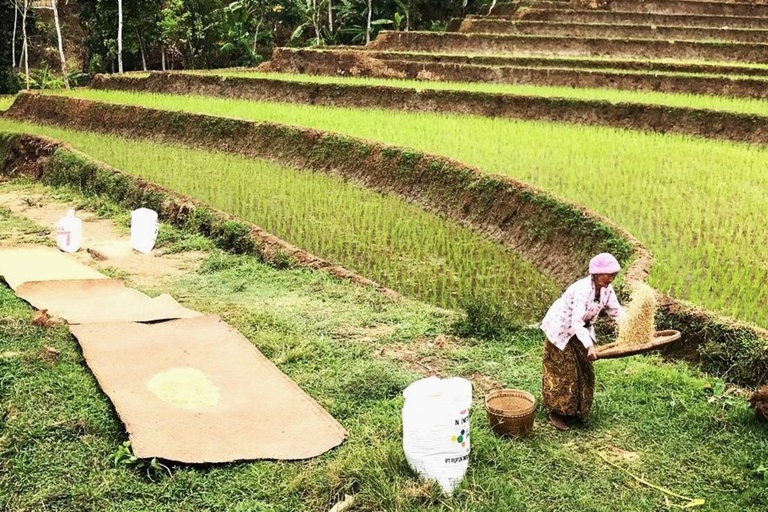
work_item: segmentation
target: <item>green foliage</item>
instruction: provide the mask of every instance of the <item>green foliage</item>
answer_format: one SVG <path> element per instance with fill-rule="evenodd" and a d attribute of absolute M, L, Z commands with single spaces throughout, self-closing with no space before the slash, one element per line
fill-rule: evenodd
<path fill-rule="evenodd" d="M 501 302 L 497 298 L 489 296 L 482 297 L 476 296 L 463 299 L 460 305 L 464 315 L 459 316 L 452 328 L 458 335 L 489 340 L 495 339 L 520 329 L 522 325 L 519 319 L 510 313 L 510 306 Z"/>
<path fill-rule="evenodd" d="M 150 69 L 159 69 L 164 51 L 168 68 L 210 68 L 257 65 L 270 54 L 276 45 L 339 44 L 359 44 L 365 41 L 367 20 L 367 0 L 338 0 L 331 2 L 330 21 L 328 12 L 329 0 L 308 1 L 297 0 L 170 0 L 164 3 L 152 0 L 135 0 L 124 4 L 123 58 L 126 71 L 143 68 L 142 55 Z M 420 1 L 385 0 L 374 2 L 371 39 L 382 29 L 424 29 L 475 9 L 481 2 L 463 2 L 458 0 Z M 116 71 L 117 45 L 117 3 L 97 0 L 79 0 L 80 20 L 86 31 L 85 43 L 91 53 L 87 68 L 90 74 Z"/>
<path fill-rule="evenodd" d="M 52 72 L 49 65 L 47 63 L 39 69 L 30 71 L 29 84 L 29 89 L 38 89 L 42 90 L 49 89 L 62 89 L 65 85 L 64 80 L 56 75 Z M 22 73 L 18 73 L 18 81 L 26 83 L 26 75 Z"/>
<path fill-rule="evenodd" d="M 159 26 L 161 3 L 155 0 L 132 0 L 123 2 L 123 61 L 125 70 L 142 69 L 142 51 L 149 67 L 159 68 L 161 39 Z M 100 73 L 117 71 L 117 35 L 118 21 L 117 2 L 106 2 L 99 0 L 78 0 L 80 24 L 86 30 L 83 42 L 89 52 L 90 58 L 87 63 L 86 68 L 91 76 Z"/>
<path fill-rule="evenodd" d="M 271 267 L 280 270 L 284 270 L 290 268 L 294 265 L 294 261 L 290 255 L 284 251 L 280 250 L 276 250 L 270 257 L 267 262 Z"/>
<path fill-rule="evenodd" d="M 188 216 L 184 228 L 190 231 L 199 233 L 205 236 L 211 236 L 214 230 L 215 220 L 214 216 L 209 209 L 201 207 L 195 207 Z"/>
<path fill-rule="evenodd" d="M 216 244 L 223 249 L 238 254 L 250 254 L 254 253 L 257 247 L 256 243 L 250 233 L 252 228 L 242 222 L 232 221 L 227 221 L 217 227 L 213 234 Z"/>
<path fill-rule="evenodd" d="M 9 0 L 1 0 L 0 5 L 0 95 L 7 94 L 13 94 L 19 91 L 22 85 L 19 80 L 16 71 L 12 68 L 13 60 L 12 51 L 13 47 L 14 3 Z M 21 15 L 18 13 L 15 46 L 17 67 L 20 65 L 22 40 L 21 33 Z M 35 35 L 35 28 L 36 14 L 31 8 L 28 12 L 27 32 L 30 37 Z"/>
<path fill-rule="evenodd" d="M 164 478 L 173 476 L 170 469 L 165 465 L 158 462 L 156 458 L 149 460 L 139 459 L 133 454 L 130 441 L 124 441 L 110 457 L 115 467 L 123 466 L 127 466 L 139 471 L 143 471 L 151 482 L 155 482 Z"/>

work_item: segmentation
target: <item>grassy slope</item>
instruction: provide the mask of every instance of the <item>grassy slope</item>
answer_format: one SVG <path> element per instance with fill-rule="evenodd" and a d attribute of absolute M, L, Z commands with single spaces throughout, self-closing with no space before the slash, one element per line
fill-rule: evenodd
<path fill-rule="evenodd" d="M 402 293 L 446 307 L 458 307 L 464 300 L 480 295 L 504 305 L 519 320 L 530 323 L 541 317 L 559 292 L 559 286 L 512 250 L 454 222 L 445 220 L 391 194 L 383 195 L 326 174 L 301 171 L 261 160 L 207 151 L 37 125 L 8 125 L 0 119 L 0 130 L 7 128 L 41 134 L 65 141 L 95 158 L 125 171 L 191 196 L 252 222 L 299 247 L 335 263 L 343 265 Z"/>
<path fill-rule="evenodd" d="M 423 90 L 459 90 L 489 93 L 588 100 L 601 100 L 617 103 L 621 102 L 663 105 L 674 107 L 700 108 L 723 111 L 762 115 L 768 115 L 768 101 L 744 98 L 732 98 L 724 96 L 716 96 L 638 91 L 598 88 L 588 88 L 522 85 L 429 81 L 355 77 L 343 77 L 237 71 L 203 71 L 190 73 L 222 76 L 259 78 L 323 84 L 372 85 L 382 85 Z"/>
<path fill-rule="evenodd" d="M 755 146 L 697 139 L 684 136 L 641 133 L 604 128 L 438 114 L 413 114 L 389 111 L 344 109 L 211 98 L 82 90 L 69 94 L 89 99 L 279 122 L 338 132 L 448 156 L 490 172 L 508 175 L 568 198 L 612 219 L 646 243 L 657 256 L 651 283 L 660 290 L 723 313 L 768 326 L 768 267 L 761 262 L 768 261 L 768 247 L 762 227 L 764 212 L 768 210 L 768 175 L 766 171 L 766 149 Z"/>
<path fill-rule="evenodd" d="M 0 111 L 3 111 L 10 107 L 14 99 L 14 96 L 10 95 L 0 95 Z"/>
<path fill-rule="evenodd" d="M 82 354 L 65 328 L 44 329 L 30 325 L 31 310 L 5 287 L 0 287 L 0 437 L 0 509 L 18 511 L 189 511 L 212 510 L 261 511 L 326 510 L 344 493 L 356 493 L 356 510 L 431 510 L 486 511 L 560 510 L 614 511 L 665 510 L 663 496 L 603 462 L 596 453 L 615 453 L 610 446 L 636 453 L 636 457 L 611 457 L 622 467 L 679 493 L 708 500 L 706 511 L 760 511 L 768 498 L 768 484 L 754 469 L 768 462 L 768 427 L 756 423 L 743 400 L 722 396 L 717 382 L 713 399 L 704 387 L 712 383 L 683 364 L 667 365 L 652 357 L 600 362 L 597 366 L 598 385 L 592 427 L 559 434 L 546 424 L 540 411 L 533 436 L 523 442 L 503 440 L 492 436 L 477 396 L 472 415 L 472 456 L 468 476 L 453 498 L 443 498 L 433 489 L 419 484 L 409 472 L 400 447 L 400 390 L 419 375 L 388 355 L 413 349 L 427 364 L 444 367 L 447 375 L 485 374 L 505 385 L 521 387 L 539 395 L 541 336 L 535 329 L 493 342 L 458 340 L 441 350 L 424 344 L 447 329 L 446 313 L 412 301 L 393 302 L 371 291 L 315 273 L 299 270 L 276 271 L 248 257 L 230 257 L 208 249 L 211 253 L 201 272 L 176 280 L 167 291 L 183 299 L 184 305 L 224 316 L 348 428 L 351 438 L 342 447 L 311 461 L 287 463 L 265 461 L 200 467 L 170 465 L 173 477 L 149 479 L 144 470 L 113 464 L 109 456 L 125 438 L 123 427 L 82 360 Z M 28 224 L 0 209 L 0 232 L 31 228 Z M 37 355 L 44 344 L 62 350 L 58 363 L 45 362 Z M 163 226 L 163 240 L 184 242 L 184 235 Z M 384 336 L 372 336 L 371 326 L 387 326 Z M 101 201 L 90 204 L 113 213 L 116 209 Z M 0 185 L 0 194 L 17 185 Z"/>

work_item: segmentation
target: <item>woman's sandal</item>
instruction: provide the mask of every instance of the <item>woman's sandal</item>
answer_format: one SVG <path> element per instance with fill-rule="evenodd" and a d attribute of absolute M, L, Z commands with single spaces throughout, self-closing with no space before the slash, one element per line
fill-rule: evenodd
<path fill-rule="evenodd" d="M 554 412 L 550 412 L 549 417 L 550 421 L 555 428 L 561 431 L 567 431 L 570 429 L 566 423 L 564 418 L 559 414 Z"/>

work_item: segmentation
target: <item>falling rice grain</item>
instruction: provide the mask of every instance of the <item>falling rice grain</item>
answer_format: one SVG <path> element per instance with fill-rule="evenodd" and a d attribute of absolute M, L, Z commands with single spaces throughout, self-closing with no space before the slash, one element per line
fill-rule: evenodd
<path fill-rule="evenodd" d="M 634 285 L 630 303 L 626 308 L 626 316 L 619 324 L 619 330 L 617 340 L 617 345 L 640 345 L 648 343 L 654 339 L 655 330 L 655 317 L 657 309 L 657 303 L 655 291 L 645 283 L 638 283 Z"/>

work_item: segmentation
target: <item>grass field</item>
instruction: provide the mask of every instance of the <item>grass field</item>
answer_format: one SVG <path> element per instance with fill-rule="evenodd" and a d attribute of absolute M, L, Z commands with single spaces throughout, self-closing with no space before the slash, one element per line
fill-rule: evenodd
<path fill-rule="evenodd" d="M 563 87 L 549 86 L 430 81 L 376 78 L 323 76 L 281 73 L 267 73 L 248 71 L 197 71 L 188 73 L 208 75 L 257 78 L 307 83 L 353 85 L 378 85 L 423 90 L 464 91 L 555 98 L 561 98 L 596 101 L 607 101 L 613 103 L 633 103 L 663 105 L 672 107 L 697 108 L 760 115 L 768 115 L 768 101 L 755 99 L 720 96 L 685 94 L 598 88 Z M 621 72 L 629 74 L 647 74 L 642 72 Z M 678 76 L 706 76 L 684 74 Z M 665 73 L 652 73 L 655 77 Z M 575 71 L 586 72 L 583 68 Z M 768 79 L 764 80 L 768 87 Z"/>
<path fill-rule="evenodd" d="M 494 342 L 451 338 L 440 349 L 433 342 L 448 329 L 449 314 L 417 302 L 388 300 L 378 293 L 305 270 L 276 270 L 248 257 L 229 256 L 209 248 L 203 269 L 147 292 L 169 292 L 182 299 L 186 306 L 222 315 L 343 424 L 351 436 L 343 446 L 308 462 L 258 462 L 200 466 L 169 464 L 170 478 L 141 465 L 115 464 L 112 456 L 127 437 L 114 411 L 85 364 L 77 344 L 64 327 L 44 328 L 31 325 L 32 310 L 3 285 L 0 293 L 0 509 L 17 512 L 58 511 L 266 511 L 275 512 L 327 510 L 346 493 L 355 494 L 355 511 L 611 511 L 642 512 L 670 509 L 662 493 L 631 478 L 626 471 L 682 495 L 707 501 L 700 510 L 724 512 L 762 511 L 768 498 L 764 467 L 768 464 L 768 427 L 755 421 L 743 398 L 725 393 L 721 382 L 710 380 L 683 364 L 665 364 L 653 356 L 598 362 L 596 398 L 591 427 L 560 434 L 546 424 L 543 412 L 537 412 L 535 431 L 526 441 L 507 441 L 492 435 L 481 405 L 482 392 L 477 389 L 472 412 L 472 448 L 469 473 L 453 497 L 443 497 L 432 487 L 418 483 L 408 468 L 401 448 L 401 390 L 420 375 L 401 358 L 415 358 L 452 375 L 472 376 L 475 383 L 487 378 L 539 394 L 542 335 L 536 330 L 524 330 Z M 112 213 L 118 209 L 102 201 L 84 201 L 72 192 L 0 183 L 0 193 L 46 190 L 64 199 L 73 198 Z M 0 209 L 0 233 L 30 230 L 30 224 Z M 62 351 L 56 362 L 39 357 L 44 344 Z M 163 239 L 181 239 L 184 235 L 162 226 Z M 672 504 L 684 505 L 689 502 L 671 497 Z M 608 465 L 602 455 L 622 469 Z"/>
<path fill-rule="evenodd" d="M 761 147 L 672 135 L 650 134 L 605 128 L 451 115 L 417 114 L 375 110 L 358 110 L 187 96 L 177 96 L 84 90 L 68 93 L 83 98 L 173 110 L 182 110 L 291 124 L 338 132 L 451 157 L 489 172 L 511 176 L 580 203 L 622 225 L 650 247 L 656 258 L 651 284 L 663 292 L 742 319 L 768 327 L 768 246 L 762 220 L 768 208 L 768 153 Z"/>
<path fill-rule="evenodd" d="M 3 111 L 10 107 L 14 99 L 14 96 L 8 95 L 0 95 L 0 111 Z"/>
<path fill-rule="evenodd" d="M 559 286 L 511 250 L 453 222 L 445 220 L 393 195 L 383 195 L 325 174 L 301 171 L 260 160 L 144 141 L 135 141 L 99 134 L 32 125 L 20 125 L 0 119 L 0 131 L 20 130 L 45 135 L 68 142 L 78 149 L 119 169 L 194 197 L 256 224 L 299 247 L 357 272 L 397 291 L 444 307 L 457 308 L 465 301 L 480 297 L 503 305 L 516 320 L 529 323 L 539 320 L 559 292 Z"/>

